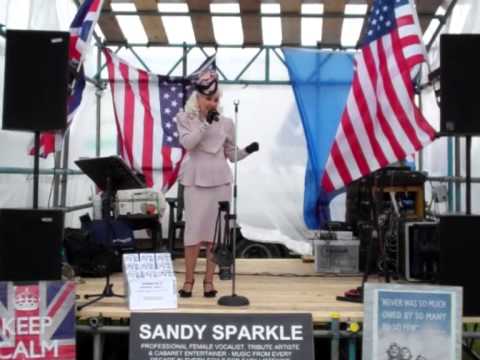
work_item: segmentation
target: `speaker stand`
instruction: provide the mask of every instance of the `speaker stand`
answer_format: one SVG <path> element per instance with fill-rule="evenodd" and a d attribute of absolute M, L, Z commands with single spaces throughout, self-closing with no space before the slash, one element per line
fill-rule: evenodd
<path fill-rule="evenodd" d="M 39 162 L 40 140 L 40 132 L 35 130 L 34 135 L 34 157 L 33 180 L 33 207 L 34 209 L 38 209 L 38 204 L 39 182 Z"/>
<path fill-rule="evenodd" d="M 471 215 L 471 135 L 466 135 L 466 193 L 465 191 L 466 197 L 466 213 L 467 215 Z"/>

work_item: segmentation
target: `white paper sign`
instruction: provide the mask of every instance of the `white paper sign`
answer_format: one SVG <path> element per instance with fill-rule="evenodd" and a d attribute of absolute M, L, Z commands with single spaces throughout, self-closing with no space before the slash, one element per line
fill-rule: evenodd
<path fill-rule="evenodd" d="M 461 360 L 462 304 L 462 289 L 458 287 L 365 283 L 364 314 L 363 359 L 379 360 L 388 359 L 428 359 Z"/>
<path fill-rule="evenodd" d="M 176 280 L 171 259 L 170 254 L 166 253 L 142 253 L 138 254 L 123 254 L 123 265 L 126 294 L 129 310 L 136 311 L 166 309 L 173 309 L 177 308 L 177 303 Z"/>

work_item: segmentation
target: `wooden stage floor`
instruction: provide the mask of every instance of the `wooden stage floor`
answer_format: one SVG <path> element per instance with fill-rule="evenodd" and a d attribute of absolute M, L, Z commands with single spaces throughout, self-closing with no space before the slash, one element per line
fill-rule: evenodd
<path fill-rule="evenodd" d="M 196 313 L 288 313 L 299 312 L 312 314 L 314 324 L 320 324 L 330 321 L 332 312 L 339 313 L 342 321 L 349 320 L 360 321 L 363 317 L 363 305 L 347 302 L 337 301 L 336 296 L 343 295 L 345 291 L 359 286 L 361 282 L 361 276 L 350 276 L 314 273 L 314 263 L 303 263 L 301 259 L 237 259 L 237 270 L 236 293 L 247 297 L 250 301 L 250 305 L 245 307 L 232 308 L 217 305 L 218 296 L 231 294 L 231 281 L 221 281 L 216 277 L 215 285 L 219 293 L 215 299 L 203 298 L 203 272 L 205 265 L 205 259 L 200 259 L 196 269 L 201 272 L 196 274 L 196 281 L 192 298 L 178 298 L 178 308 L 174 310 L 161 310 L 165 312 Z M 77 316 L 81 319 L 102 316 L 106 318 L 118 319 L 129 318 L 130 314 L 124 299 L 111 297 L 104 299 L 77 312 Z M 105 282 L 103 278 L 81 279 L 77 287 L 77 293 L 83 298 L 83 294 L 102 292 Z M 177 287 L 182 286 L 184 277 L 184 264 L 183 259 L 176 259 L 173 264 L 177 274 Z M 114 293 L 123 294 L 123 279 L 122 274 L 114 274 L 112 278 Z M 78 300 L 78 304 L 84 303 L 84 300 Z"/>

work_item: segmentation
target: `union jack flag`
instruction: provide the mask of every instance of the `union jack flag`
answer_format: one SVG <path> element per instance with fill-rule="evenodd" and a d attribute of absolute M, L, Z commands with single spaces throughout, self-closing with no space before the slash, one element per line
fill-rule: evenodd
<path fill-rule="evenodd" d="M 82 64 L 88 49 L 88 46 L 96 24 L 98 20 L 102 6 L 103 0 L 85 0 L 80 7 L 70 26 L 69 57 L 69 64 L 72 77 L 71 88 L 67 106 L 67 127 L 69 127 L 78 108 L 81 102 L 86 82 Z M 63 136 L 54 132 L 46 132 L 41 134 L 40 139 L 40 151 L 39 155 L 44 158 L 55 151 L 61 144 L 63 140 Z M 29 155 L 34 155 L 34 148 L 30 147 Z"/>
<path fill-rule="evenodd" d="M 69 54 L 70 58 L 78 64 L 81 64 L 87 52 L 88 47 L 96 22 L 97 24 L 101 9 L 103 0 L 84 0 L 70 26 L 70 41 Z"/>
<path fill-rule="evenodd" d="M 406 158 L 432 141 L 435 137 L 435 131 L 428 123 L 414 103 L 414 89 L 413 82 L 421 63 L 426 61 L 426 52 L 422 42 L 416 13 L 411 0 L 374 0 L 362 48 L 355 58 L 356 68 L 347 102 L 327 162 L 322 180 L 322 188 L 329 192 L 340 189 L 351 182 L 380 168 Z"/>
<path fill-rule="evenodd" d="M 76 359 L 75 338 L 75 286 L 73 282 L 48 281 L 43 281 L 33 284 L 19 284 L 11 282 L 0 282 L 0 359 L 13 359 L 72 360 Z"/>

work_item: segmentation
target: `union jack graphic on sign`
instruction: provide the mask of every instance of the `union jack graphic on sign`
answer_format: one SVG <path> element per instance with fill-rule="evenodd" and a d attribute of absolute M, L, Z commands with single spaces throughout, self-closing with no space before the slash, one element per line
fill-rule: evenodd
<path fill-rule="evenodd" d="M 46 281 L 35 283 L 22 284 L 10 282 L 0 282 L 0 359 L 35 359 L 50 360 L 54 359 L 71 360 L 76 359 L 75 340 L 75 295 L 73 282 Z"/>

